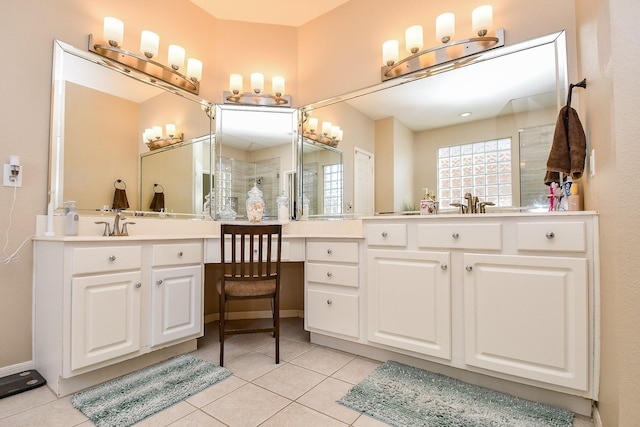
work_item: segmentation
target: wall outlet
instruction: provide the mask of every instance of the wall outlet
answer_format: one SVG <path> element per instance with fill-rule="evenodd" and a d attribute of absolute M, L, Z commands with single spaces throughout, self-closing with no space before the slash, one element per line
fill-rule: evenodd
<path fill-rule="evenodd" d="M 23 166 L 19 166 L 19 172 L 17 176 L 12 176 L 12 166 L 9 164 L 4 164 L 3 182 L 3 186 L 8 187 L 22 187 Z"/>

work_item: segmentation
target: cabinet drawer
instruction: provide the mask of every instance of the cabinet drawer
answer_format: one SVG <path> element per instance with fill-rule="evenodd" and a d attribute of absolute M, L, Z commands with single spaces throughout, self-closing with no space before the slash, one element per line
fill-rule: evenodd
<path fill-rule="evenodd" d="M 359 259 L 358 254 L 358 242 L 346 242 L 319 241 L 315 242 L 307 242 L 307 261 L 326 261 L 352 263 L 357 263 Z"/>
<path fill-rule="evenodd" d="M 110 246 L 106 247 L 74 248 L 72 252 L 72 274 L 80 274 L 117 271 L 122 270 L 137 269 L 141 268 L 141 246 Z"/>
<path fill-rule="evenodd" d="M 358 296 L 314 290 L 307 290 L 307 296 L 305 316 L 307 327 L 318 330 L 331 332 L 356 338 L 358 338 L 359 333 L 358 312 Z"/>
<path fill-rule="evenodd" d="M 406 224 L 369 224 L 367 227 L 367 237 L 368 245 L 385 246 L 407 246 L 407 228 Z"/>
<path fill-rule="evenodd" d="M 423 248 L 454 248 L 469 249 L 502 250 L 502 228 L 501 224 L 455 224 L 422 224 L 418 225 L 418 247 Z"/>
<path fill-rule="evenodd" d="M 202 252 L 202 243 L 175 243 L 171 244 L 158 244 L 153 246 L 153 266 L 166 265 L 195 264 L 201 263 L 203 259 Z"/>
<path fill-rule="evenodd" d="M 330 284 L 354 287 L 358 287 L 358 266 L 356 265 L 325 264 L 307 263 L 306 268 L 307 281 Z"/>
<path fill-rule="evenodd" d="M 580 221 L 568 222 L 570 221 L 564 221 L 560 222 L 517 223 L 517 250 L 547 251 L 569 251 L 586 252 L 586 236 L 585 223 Z"/>

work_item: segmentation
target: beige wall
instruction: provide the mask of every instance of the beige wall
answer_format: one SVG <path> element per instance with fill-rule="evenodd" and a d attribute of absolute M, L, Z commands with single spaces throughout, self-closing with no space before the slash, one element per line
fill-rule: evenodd
<path fill-rule="evenodd" d="M 207 16 L 186 0 L 114 0 L 106 1 L 58 0 L 52 3 L 35 0 L 5 0 L 0 3 L 0 16 L 5 17 L 0 33 L 6 65 L 0 87 L 0 161 L 7 162 L 10 154 L 20 155 L 24 166 L 23 188 L 18 189 L 7 251 L 11 252 L 35 231 L 35 215 L 45 213 L 47 181 L 52 44 L 54 37 L 79 47 L 85 46 L 88 32 L 101 33 L 103 16 L 116 15 L 125 21 L 125 46 L 136 46 L 141 29 L 149 28 L 160 33 L 163 46 L 170 41 L 185 46 L 189 53 L 205 61 L 201 96 L 217 102 L 231 72 L 248 73 L 259 67 L 267 75 L 280 71 L 287 79 L 287 92 L 294 96 L 295 107 L 380 82 L 380 46 L 385 39 L 402 37 L 403 29 L 419 20 L 430 34 L 436 15 L 448 9 L 456 13 L 458 29 L 468 27 L 470 10 L 479 2 L 404 0 L 354 0 L 300 28 L 239 24 L 217 20 Z M 596 150 L 598 172 L 594 179 L 585 178 L 586 208 L 601 211 L 602 326 L 602 383 L 599 406 L 605 426 L 634 425 L 640 417 L 640 309 L 640 290 L 636 270 L 640 225 L 637 219 L 640 206 L 637 161 L 639 157 L 636 78 L 640 60 L 637 51 L 636 21 L 640 15 L 640 4 L 633 0 L 494 0 L 495 24 L 507 28 L 507 45 L 565 28 L 569 50 L 570 82 L 586 76 L 589 88 L 575 100 L 585 125 L 590 145 Z M 0 369 L 31 361 L 31 296 L 32 260 L 30 243 L 21 250 L 19 261 L 0 265 L 0 324 L 11 326 L 0 328 Z M 14 190 L 0 186 L 0 230 L 6 231 Z"/>

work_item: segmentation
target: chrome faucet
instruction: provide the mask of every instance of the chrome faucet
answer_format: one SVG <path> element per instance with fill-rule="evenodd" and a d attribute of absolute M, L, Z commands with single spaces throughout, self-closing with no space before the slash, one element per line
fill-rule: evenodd
<path fill-rule="evenodd" d="M 485 213 L 486 211 L 485 206 L 493 206 L 495 203 L 487 201 L 483 202 L 480 202 L 478 197 L 471 194 L 472 193 L 466 192 L 464 198 L 466 203 L 450 203 L 450 206 L 458 207 L 461 214 L 478 213 Z"/>
<path fill-rule="evenodd" d="M 125 222 L 125 217 L 120 211 L 116 211 L 116 214 L 114 220 L 113 229 L 111 229 L 110 224 L 104 221 L 98 221 L 94 223 L 99 224 L 104 224 L 105 226 L 103 236 L 128 236 L 127 225 L 134 224 L 136 222 Z M 123 221 L 121 226 L 120 220 Z"/>

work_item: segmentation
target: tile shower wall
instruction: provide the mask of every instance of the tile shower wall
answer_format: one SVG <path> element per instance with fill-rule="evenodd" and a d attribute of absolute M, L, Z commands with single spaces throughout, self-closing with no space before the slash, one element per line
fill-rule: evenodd
<path fill-rule="evenodd" d="M 544 207 L 548 206 L 547 194 L 549 193 L 549 188 L 544 183 L 544 177 L 546 169 L 546 163 L 550 150 L 553 138 L 553 134 L 555 128 L 553 124 L 549 124 L 523 129 L 520 133 L 520 138 L 519 142 L 520 146 L 520 206 L 525 207 Z"/>

